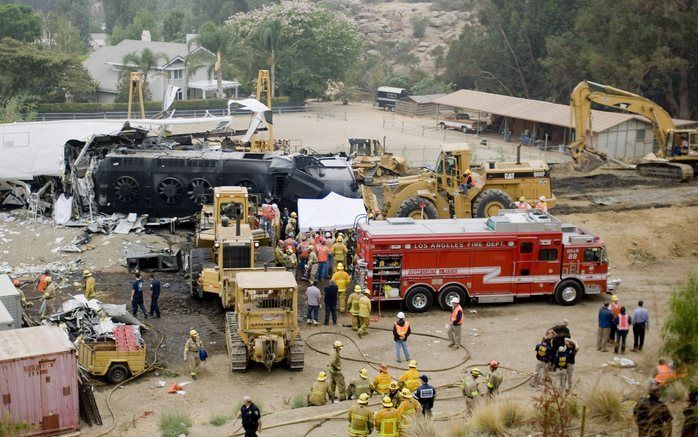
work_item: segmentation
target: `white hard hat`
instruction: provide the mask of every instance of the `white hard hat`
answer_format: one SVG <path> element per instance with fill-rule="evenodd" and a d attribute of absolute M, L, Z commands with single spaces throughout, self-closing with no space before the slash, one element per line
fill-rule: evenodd
<path fill-rule="evenodd" d="M 460 301 L 459 297 L 454 297 L 451 301 L 452 304 L 460 303 Z"/>
<path fill-rule="evenodd" d="M 405 317 L 405 316 L 404 312 L 400 311 L 402 312 L 398 312 L 397 317 L 399 319 L 404 319 Z"/>
<path fill-rule="evenodd" d="M 539 199 L 540 201 L 544 201 L 546 200 L 545 196 L 540 196 Z"/>

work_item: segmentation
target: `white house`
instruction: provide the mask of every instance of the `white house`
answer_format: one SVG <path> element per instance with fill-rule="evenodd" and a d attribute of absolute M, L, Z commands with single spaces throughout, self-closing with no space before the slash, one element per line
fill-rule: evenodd
<path fill-rule="evenodd" d="M 120 71 L 126 67 L 123 62 L 124 57 L 132 53 L 140 54 L 143 49 L 148 48 L 154 53 L 164 55 L 164 59 L 159 59 L 157 67 L 148 76 L 148 83 L 152 101 L 163 101 L 169 84 L 181 88 L 175 99 L 180 100 L 214 98 L 216 93 L 217 85 L 210 67 L 215 61 L 215 55 L 203 47 L 183 43 L 150 41 L 150 35 L 148 31 L 144 31 L 141 40 L 124 40 L 113 46 L 104 46 L 91 53 L 89 57 L 83 64 L 94 80 L 98 81 L 97 94 L 97 101 L 101 103 L 110 103 L 115 101 Z M 209 66 L 201 67 L 194 72 L 188 72 L 186 62 L 188 56 L 201 51 L 211 56 Z M 234 81 L 223 81 L 223 90 L 233 90 L 232 94 L 237 98 L 239 83 Z M 225 91 L 229 96 L 231 92 Z"/>

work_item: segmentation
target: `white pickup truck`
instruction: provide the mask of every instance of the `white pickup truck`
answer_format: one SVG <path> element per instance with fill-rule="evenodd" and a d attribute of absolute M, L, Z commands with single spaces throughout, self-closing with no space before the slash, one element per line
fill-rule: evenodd
<path fill-rule="evenodd" d="M 469 114 L 465 113 L 459 113 L 446 117 L 445 119 L 438 121 L 438 126 L 442 129 L 452 129 L 461 131 L 464 133 L 476 133 L 484 127 L 481 121 L 471 119 Z"/>

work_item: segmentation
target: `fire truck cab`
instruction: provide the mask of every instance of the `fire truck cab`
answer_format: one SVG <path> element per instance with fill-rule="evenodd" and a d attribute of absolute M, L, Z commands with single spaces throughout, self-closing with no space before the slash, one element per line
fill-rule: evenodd
<path fill-rule="evenodd" d="M 540 211 L 502 210 L 498 215 L 485 219 L 415 220 L 409 218 L 392 218 L 360 224 L 357 229 L 357 257 L 356 282 L 365 285 L 371 292 L 371 300 L 404 300 L 408 310 L 414 312 L 426 312 L 436 300 L 442 309 L 450 310 L 452 298 L 484 303 L 513 302 L 515 298 L 537 295 L 552 295 L 558 304 L 567 306 L 576 304 L 584 294 L 606 293 L 608 286 L 608 262 L 604 243 L 600 238 L 573 225 L 563 224 L 556 218 Z"/>

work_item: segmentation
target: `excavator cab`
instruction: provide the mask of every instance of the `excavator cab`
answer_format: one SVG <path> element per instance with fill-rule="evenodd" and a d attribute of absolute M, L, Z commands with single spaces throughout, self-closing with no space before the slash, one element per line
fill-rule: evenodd
<path fill-rule="evenodd" d="M 459 190 L 465 171 L 470 168 L 470 147 L 466 144 L 452 144 L 443 146 L 436 166 L 436 170 L 439 187 L 449 190 Z"/>

